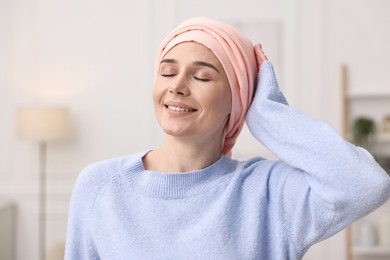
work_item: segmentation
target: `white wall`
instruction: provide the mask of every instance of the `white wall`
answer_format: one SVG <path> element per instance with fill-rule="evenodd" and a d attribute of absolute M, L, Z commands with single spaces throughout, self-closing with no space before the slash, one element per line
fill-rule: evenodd
<path fill-rule="evenodd" d="M 69 197 L 75 179 L 82 168 L 91 162 L 150 148 L 158 144 L 160 138 L 154 118 L 150 96 L 154 53 L 161 38 L 179 22 L 188 17 L 198 15 L 210 16 L 231 22 L 279 24 L 280 43 L 277 47 L 264 45 L 276 62 L 281 85 L 291 105 L 313 116 L 324 119 L 339 130 L 341 125 L 340 109 L 339 74 L 338 67 L 341 62 L 348 62 L 353 70 L 351 81 L 366 86 L 372 81 L 381 86 L 389 86 L 390 80 L 385 68 L 389 68 L 390 56 L 389 52 L 390 34 L 389 2 L 385 0 L 362 1 L 344 0 L 280 0 L 274 1 L 256 0 L 221 0 L 215 1 L 193 0 L 105 1 L 69 0 L 5 0 L 0 2 L 0 197 L 15 200 L 18 206 L 17 259 L 37 259 L 37 148 L 35 144 L 17 140 L 15 133 L 14 111 L 18 106 L 28 104 L 57 104 L 69 106 L 72 114 L 72 135 L 67 142 L 48 145 L 48 194 L 48 242 L 50 247 L 64 240 Z M 344 236 L 341 234 L 312 248 L 304 259 L 344 259 Z M 249 134 L 245 132 L 237 145 L 237 156 L 245 157 L 259 151 L 266 153 L 261 146 L 248 150 L 246 144 L 251 142 Z M 372 61 L 375 66 L 369 66 L 367 61 Z"/>
<path fill-rule="evenodd" d="M 390 76 L 389 72 L 390 64 L 390 19 L 390 2 L 386 0 L 362 1 L 345 0 L 341 1 L 333 0 L 327 3 L 326 7 L 328 11 L 324 28 L 324 38 L 326 47 L 323 61 L 326 78 L 324 78 L 324 94 L 325 100 L 331 101 L 339 98 L 340 72 L 340 65 L 345 63 L 348 67 L 349 73 L 349 87 L 352 92 L 358 91 L 367 92 L 378 92 L 389 93 L 390 87 Z M 341 121 L 340 109 L 340 105 L 324 105 L 322 108 L 324 118 L 335 125 L 339 125 Z"/>
<path fill-rule="evenodd" d="M 18 140 L 16 136 L 14 113 L 18 106 L 27 104 L 62 105 L 68 106 L 72 115 L 72 135 L 66 143 L 49 144 L 48 149 L 48 246 L 64 240 L 70 192 L 77 175 L 83 167 L 92 162 L 148 148 L 151 144 L 149 139 L 152 109 L 150 100 L 151 80 L 148 76 L 151 57 L 149 45 L 149 3 L 145 1 L 90 1 L 26 0 L 8 1 L 0 1 L 0 142 L 0 197 L 16 200 L 18 207 L 17 259 L 37 259 L 37 198 L 38 152 L 36 144 Z"/>

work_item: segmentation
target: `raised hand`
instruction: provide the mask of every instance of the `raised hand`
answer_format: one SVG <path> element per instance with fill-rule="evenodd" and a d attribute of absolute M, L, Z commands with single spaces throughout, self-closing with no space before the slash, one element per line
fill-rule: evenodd
<path fill-rule="evenodd" d="M 264 62 L 262 61 L 268 60 L 268 59 L 264 53 L 264 52 L 260 43 L 259 43 L 255 45 L 254 48 L 256 59 L 257 65 L 260 70 L 261 64 Z"/>

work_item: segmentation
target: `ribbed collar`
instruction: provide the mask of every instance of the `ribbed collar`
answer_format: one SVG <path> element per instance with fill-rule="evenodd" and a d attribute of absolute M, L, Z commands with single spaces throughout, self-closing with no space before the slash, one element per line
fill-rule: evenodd
<path fill-rule="evenodd" d="M 178 198 L 195 195 L 209 190 L 212 186 L 220 184 L 223 178 L 233 171 L 237 162 L 222 155 L 219 160 L 207 167 L 200 170 L 177 174 L 173 173 L 164 173 L 145 170 L 143 165 L 142 158 L 147 152 L 147 151 L 132 156 L 132 158 L 127 157 L 122 165 L 120 165 L 120 170 L 122 174 L 131 184 L 131 188 L 137 189 L 154 197 L 167 198 Z"/>

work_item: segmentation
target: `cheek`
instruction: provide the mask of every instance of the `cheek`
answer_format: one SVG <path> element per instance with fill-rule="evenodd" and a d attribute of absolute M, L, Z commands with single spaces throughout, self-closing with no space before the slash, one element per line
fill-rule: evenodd
<path fill-rule="evenodd" d="M 226 91 L 221 95 L 220 102 L 220 109 L 226 113 L 230 113 L 231 112 L 232 104 L 232 99 L 230 89 L 229 87 L 228 91 Z"/>
<path fill-rule="evenodd" d="M 213 111 L 218 114 L 224 117 L 231 112 L 231 105 L 232 101 L 231 100 L 231 96 L 230 92 L 226 93 L 227 92 L 218 92 L 220 93 L 216 93 L 213 95 L 208 95 L 207 102 L 212 110 Z"/>
<path fill-rule="evenodd" d="M 156 83 L 153 88 L 152 95 L 154 104 L 159 103 L 159 102 L 163 94 L 161 88 L 158 88 L 158 86 Z"/>

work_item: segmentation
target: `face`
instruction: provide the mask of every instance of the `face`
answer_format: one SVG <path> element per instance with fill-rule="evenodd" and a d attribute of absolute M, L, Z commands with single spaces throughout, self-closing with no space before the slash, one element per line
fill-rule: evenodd
<path fill-rule="evenodd" d="M 217 140 L 221 141 L 222 132 L 227 122 L 231 108 L 231 93 L 227 77 L 221 64 L 215 55 L 206 47 L 200 44 L 191 42 L 186 42 L 177 45 L 168 52 L 163 58 L 160 64 L 159 73 L 155 83 L 153 94 L 156 115 L 159 122 L 165 133 L 175 136 L 196 138 L 200 140 L 207 138 L 210 140 Z"/>

